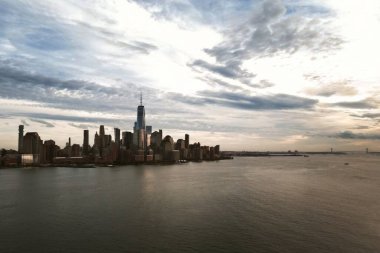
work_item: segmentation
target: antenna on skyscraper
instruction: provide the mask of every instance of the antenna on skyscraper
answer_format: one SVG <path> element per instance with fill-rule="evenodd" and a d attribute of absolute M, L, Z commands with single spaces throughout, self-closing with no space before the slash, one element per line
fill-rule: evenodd
<path fill-rule="evenodd" d="M 140 105 L 142 106 L 143 105 L 142 98 L 142 91 L 140 94 Z"/>

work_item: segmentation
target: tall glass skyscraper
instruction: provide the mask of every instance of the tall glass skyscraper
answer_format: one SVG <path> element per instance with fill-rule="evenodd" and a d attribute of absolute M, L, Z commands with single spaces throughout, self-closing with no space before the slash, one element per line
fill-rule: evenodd
<path fill-rule="evenodd" d="M 140 104 L 137 109 L 137 130 L 140 129 L 144 129 L 145 131 L 145 109 L 142 103 L 142 96 L 141 94 L 140 103 Z"/>

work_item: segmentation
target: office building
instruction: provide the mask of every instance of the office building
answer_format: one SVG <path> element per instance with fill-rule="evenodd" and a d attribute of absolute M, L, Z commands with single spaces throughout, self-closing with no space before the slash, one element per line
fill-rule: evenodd
<path fill-rule="evenodd" d="M 128 149 L 132 149 L 133 141 L 133 133 L 131 132 L 123 132 L 123 138 L 122 142 L 123 146 L 127 147 L 125 148 Z"/>
<path fill-rule="evenodd" d="M 188 149 L 189 147 L 190 138 L 189 140 L 189 134 L 185 134 L 185 148 Z"/>
<path fill-rule="evenodd" d="M 53 163 L 54 158 L 57 156 L 59 148 L 60 147 L 56 146 L 55 141 L 51 140 L 48 140 L 44 142 L 43 147 L 43 152 L 44 154 L 42 162 L 47 163 Z"/>
<path fill-rule="evenodd" d="M 118 128 L 114 128 L 115 142 L 119 147 L 120 145 L 120 129 Z"/>
<path fill-rule="evenodd" d="M 144 129 L 145 131 L 145 109 L 142 102 L 142 96 L 141 94 L 140 103 L 140 104 L 137 109 L 137 120 L 136 129 Z"/>
<path fill-rule="evenodd" d="M 89 155 L 90 146 L 89 145 L 89 130 L 84 130 L 83 148 L 82 154 L 84 155 L 82 156 L 86 156 Z"/>
<path fill-rule="evenodd" d="M 33 163 L 40 163 L 43 155 L 43 144 L 41 139 L 37 132 L 27 132 L 23 138 L 23 149 L 22 153 L 25 154 L 33 155 Z"/>
<path fill-rule="evenodd" d="M 22 153 L 23 149 L 23 145 L 24 129 L 24 125 L 19 125 L 19 129 L 18 142 L 18 152 L 21 153 Z"/>

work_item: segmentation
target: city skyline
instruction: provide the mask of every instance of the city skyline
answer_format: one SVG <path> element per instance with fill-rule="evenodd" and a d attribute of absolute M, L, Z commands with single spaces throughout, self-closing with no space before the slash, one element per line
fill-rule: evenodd
<path fill-rule="evenodd" d="M 70 136 L 64 146 L 58 146 L 54 139 L 42 139 L 38 132 L 32 131 L 25 131 L 24 125 L 18 125 L 18 144 L 17 151 L 1 149 L 1 166 L 75 166 L 94 167 L 95 164 L 104 166 L 140 164 L 185 163 L 192 161 L 200 162 L 203 161 L 215 161 L 223 159 L 233 159 L 229 156 L 224 156 L 220 150 L 220 145 L 211 146 L 203 145 L 199 142 L 190 143 L 190 134 L 186 134 L 181 138 L 175 139 L 161 129 L 154 131 L 152 126 L 146 125 L 145 114 L 145 109 L 141 92 L 140 99 L 140 103 L 137 107 L 136 121 L 134 122 L 133 131 L 121 131 L 121 128 L 114 127 L 114 138 L 106 132 L 104 125 L 99 125 L 99 130 L 93 134 L 93 144 L 90 143 L 90 134 L 89 130 L 83 130 L 83 144 L 74 143 Z"/>
<path fill-rule="evenodd" d="M 0 4 L 0 106 L 0 148 L 17 149 L 18 140 L 17 125 L 24 125 L 27 131 L 40 132 L 43 139 L 55 139 L 58 145 L 63 146 L 70 135 L 73 143 L 82 143 L 82 129 L 89 129 L 91 137 L 101 124 L 113 135 L 114 126 L 122 129 L 133 125 L 136 120 L 136 106 L 142 91 L 149 110 L 146 119 L 157 129 L 164 129 L 177 139 L 187 133 L 210 145 L 222 144 L 224 150 L 278 150 L 329 151 L 332 146 L 336 150 L 380 151 L 380 74 L 377 69 L 380 64 L 380 30 L 380 3 L 376 0 L 355 1 L 313 0 L 292 1 L 288 0 L 216 1 L 185 0 L 177 1 L 90 1 L 42 1 L 37 2 L 4 0 Z"/>

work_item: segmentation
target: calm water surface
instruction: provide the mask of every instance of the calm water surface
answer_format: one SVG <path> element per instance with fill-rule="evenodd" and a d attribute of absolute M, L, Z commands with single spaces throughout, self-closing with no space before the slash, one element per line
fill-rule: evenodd
<path fill-rule="evenodd" d="M 324 156 L 264 158 L 238 158 L 228 161 L 196 163 L 168 166 L 133 166 L 109 168 L 60 168 L 6 169 L 0 170 L 0 252 L 239 252 L 380 252 L 380 157 L 371 155 L 359 156 Z"/>

